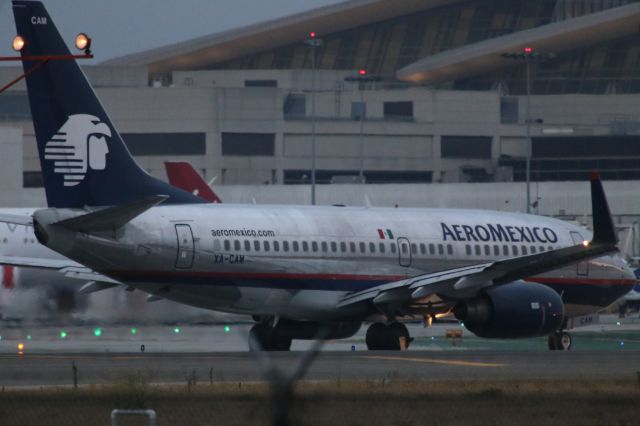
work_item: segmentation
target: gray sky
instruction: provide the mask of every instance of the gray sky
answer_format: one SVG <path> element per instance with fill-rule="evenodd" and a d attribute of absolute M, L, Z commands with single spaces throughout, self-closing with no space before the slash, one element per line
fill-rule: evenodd
<path fill-rule="evenodd" d="M 339 3 L 344 0 L 126 0 L 44 0 L 49 13 L 68 45 L 72 45 L 75 35 L 80 32 L 85 32 L 93 38 L 94 63 L 118 56 L 218 32 L 299 12 L 331 4 Z M 0 0 L 0 56 L 12 55 L 11 41 L 15 35 L 15 27 L 9 0 Z"/>

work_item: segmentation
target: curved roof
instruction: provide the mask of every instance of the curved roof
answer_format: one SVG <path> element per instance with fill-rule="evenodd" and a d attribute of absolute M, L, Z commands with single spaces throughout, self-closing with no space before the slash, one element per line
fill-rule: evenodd
<path fill-rule="evenodd" d="M 213 34 L 182 42 L 107 60 L 101 64 L 117 66 L 148 66 L 150 73 L 158 73 L 189 69 L 201 69 L 212 63 L 221 62 L 286 45 L 298 40 L 302 42 L 311 30 L 318 31 L 319 35 L 343 31 L 355 27 L 462 1 L 463 0 L 352 0 L 320 8 L 309 11 L 224 32 Z"/>
<path fill-rule="evenodd" d="M 501 57 L 502 53 L 522 52 L 525 47 L 532 46 L 539 52 L 551 52 L 557 54 L 632 34 L 637 33 L 640 25 L 640 3 L 635 3 L 626 6 L 618 7 L 600 12 L 554 23 L 456 48 L 424 58 L 397 71 L 395 76 L 401 80 L 425 84 L 433 84 L 460 79 L 506 67 L 516 65 L 515 61 Z"/>

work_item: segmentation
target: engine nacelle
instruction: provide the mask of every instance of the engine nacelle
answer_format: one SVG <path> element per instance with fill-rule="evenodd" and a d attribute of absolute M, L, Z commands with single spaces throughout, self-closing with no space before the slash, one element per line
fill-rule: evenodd
<path fill-rule="evenodd" d="M 478 336 L 488 338 L 522 338 L 549 335 L 561 328 L 564 317 L 564 305 L 559 295 L 551 288 L 541 284 L 517 281 L 515 282 L 489 288 L 480 297 L 459 303 L 454 309 L 454 314 L 456 318 L 464 322 L 465 327 Z"/>
<path fill-rule="evenodd" d="M 315 339 L 319 336 L 326 340 L 349 338 L 357 333 L 361 326 L 361 322 L 340 322 L 322 323 L 303 321 L 297 321 L 285 319 L 280 319 L 274 330 L 276 334 L 287 336 L 293 339 L 306 340 L 311 340 Z"/>

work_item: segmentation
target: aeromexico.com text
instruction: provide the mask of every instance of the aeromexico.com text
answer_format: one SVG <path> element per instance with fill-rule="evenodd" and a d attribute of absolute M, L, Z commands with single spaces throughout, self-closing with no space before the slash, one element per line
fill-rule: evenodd
<path fill-rule="evenodd" d="M 215 237 L 259 237 L 257 238 L 266 237 L 273 237 L 276 235 L 274 230 L 239 229 L 211 229 L 211 235 Z"/>
<path fill-rule="evenodd" d="M 510 226 L 505 226 L 498 224 L 472 225 L 446 224 L 441 222 L 443 241 L 450 241 L 505 242 L 546 243 L 557 243 L 558 237 L 554 230 L 548 227 Z"/>

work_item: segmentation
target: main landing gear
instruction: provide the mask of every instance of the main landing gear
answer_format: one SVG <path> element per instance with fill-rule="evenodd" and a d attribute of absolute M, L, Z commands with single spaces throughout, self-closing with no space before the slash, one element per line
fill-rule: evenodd
<path fill-rule="evenodd" d="M 251 328 L 249 338 L 249 348 L 251 352 L 264 351 L 289 351 L 292 343 L 292 338 L 280 332 L 280 330 L 276 327 L 272 327 L 268 322 L 262 322 L 257 324 L 256 324 Z"/>
<path fill-rule="evenodd" d="M 380 322 L 371 325 L 368 329 L 366 335 L 366 343 L 368 350 L 398 350 L 407 349 L 413 338 L 410 337 L 408 329 L 404 324 L 397 322 L 393 322 L 388 325 Z"/>
<path fill-rule="evenodd" d="M 553 334 L 548 337 L 548 344 L 549 350 L 562 350 L 566 351 L 570 350 L 572 343 L 572 339 L 571 335 L 567 332 L 560 330 Z"/>

